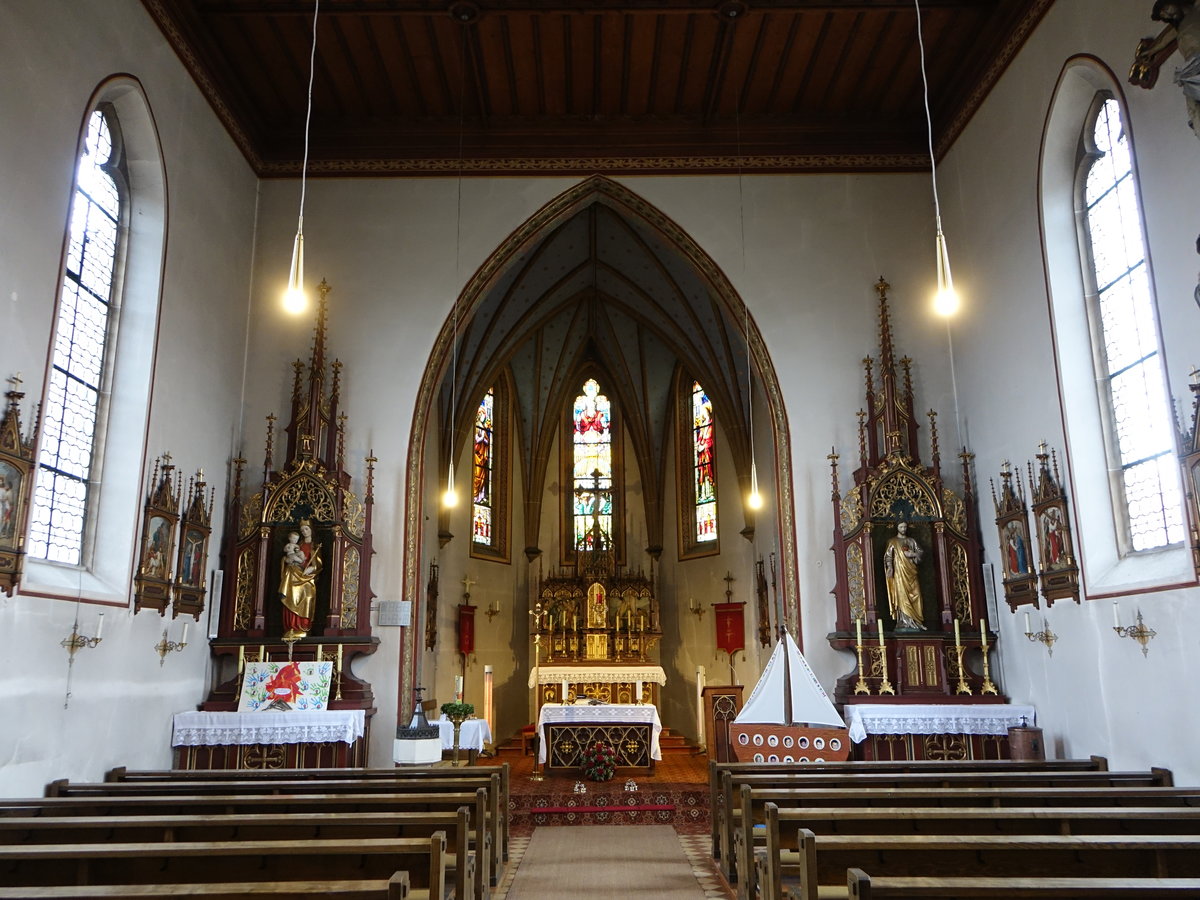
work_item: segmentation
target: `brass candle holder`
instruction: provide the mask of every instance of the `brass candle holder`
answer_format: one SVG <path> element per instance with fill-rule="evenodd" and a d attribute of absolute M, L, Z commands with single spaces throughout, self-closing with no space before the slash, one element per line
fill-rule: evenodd
<path fill-rule="evenodd" d="M 162 634 L 162 638 L 154 647 L 160 657 L 160 668 L 165 664 L 165 659 L 169 653 L 174 652 L 181 651 L 188 645 L 187 638 L 188 623 L 184 622 L 183 628 L 181 636 L 178 642 L 168 640 L 168 630 L 164 628 Z"/>
<path fill-rule="evenodd" d="M 881 679 L 878 691 L 878 695 L 895 695 L 895 690 L 889 679 L 889 673 L 882 621 L 879 621 L 879 647 L 878 651 L 881 670 Z"/>
<path fill-rule="evenodd" d="M 854 689 L 854 694 L 870 694 L 869 686 L 863 675 L 864 668 L 863 659 L 863 648 L 861 632 L 861 620 L 856 618 L 856 643 L 855 647 L 858 665 L 858 677 Z"/>
<path fill-rule="evenodd" d="M 998 695 L 998 691 L 996 685 L 990 680 L 989 655 L 989 647 L 985 642 L 981 647 L 983 658 L 983 683 L 981 687 L 981 695 L 991 694 Z"/>
<path fill-rule="evenodd" d="M 1137 641 L 1141 646 L 1143 656 L 1148 656 L 1149 643 L 1158 633 L 1144 623 L 1142 614 L 1139 607 L 1136 616 L 1136 624 L 1129 626 L 1120 626 L 1116 605 L 1114 603 L 1114 623 L 1113 630 L 1120 637 L 1128 637 Z"/>
<path fill-rule="evenodd" d="M 970 695 L 973 693 L 965 678 L 965 669 L 963 657 L 965 648 L 961 643 L 955 645 L 957 676 L 957 681 L 956 694 L 965 694 Z"/>
<path fill-rule="evenodd" d="M 1028 613 L 1026 613 L 1025 620 L 1026 629 L 1025 636 L 1032 642 L 1039 642 L 1045 645 L 1049 655 L 1052 656 L 1053 652 L 1053 644 L 1058 640 L 1058 636 L 1050 628 L 1046 619 L 1043 616 L 1043 629 L 1036 633 L 1032 631 Z"/>

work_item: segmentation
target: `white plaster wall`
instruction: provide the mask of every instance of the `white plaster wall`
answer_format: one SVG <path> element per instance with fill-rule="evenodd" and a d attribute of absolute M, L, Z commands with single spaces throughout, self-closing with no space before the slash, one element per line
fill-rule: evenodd
<path fill-rule="evenodd" d="M 1110 68 L 1124 89 L 1136 152 L 1169 376 L 1176 396 L 1184 399 L 1200 323 L 1191 295 L 1196 283 L 1195 239 L 1200 227 L 1200 143 L 1187 128 L 1183 97 L 1170 81 L 1180 57 L 1167 61 L 1157 87 L 1149 92 L 1123 83 L 1138 39 L 1161 29 L 1148 18 L 1151 4 L 1104 0 L 1058 0 L 940 167 L 944 215 L 957 284 L 968 299 L 964 315 L 954 326 L 958 386 L 980 479 L 997 476 L 1002 459 L 1031 460 L 1041 438 L 1063 452 L 1064 438 L 1039 225 L 1038 170 L 1042 128 L 1062 66 L 1074 54 L 1091 54 Z M 1195 783 L 1200 776 L 1195 747 L 1200 737 L 1200 721 L 1189 693 L 1192 663 L 1200 649 L 1200 594 L 1190 589 L 1120 596 L 1123 624 L 1130 624 L 1138 606 L 1157 633 L 1145 658 L 1136 643 L 1113 634 L 1111 600 L 1060 601 L 1044 615 L 1059 639 L 1052 654 L 1024 637 L 1024 617 L 1000 613 L 1003 686 L 1015 701 L 1035 704 L 1049 749 L 1066 756 L 1106 755 L 1115 769 L 1160 765 L 1175 769 L 1177 783 Z M 999 571 L 998 541 L 986 507 L 982 512 L 985 549 Z M 1073 469 L 1067 460 L 1077 491 L 1090 474 Z M 1033 613 L 1034 631 L 1041 631 L 1041 613 Z M 1102 573 L 1085 570 L 1084 577 L 1096 581 Z"/>
<path fill-rule="evenodd" d="M 897 349 L 913 357 L 918 404 L 941 409 L 943 448 L 957 444 L 944 325 L 932 318 L 925 300 L 932 277 L 932 220 L 927 178 L 919 175 L 746 176 L 743 186 L 747 246 L 742 262 L 737 178 L 629 178 L 625 183 L 677 221 L 721 266 L 744 298 L 772 356 L 790 417 L 790 444 L 776 450 L 792 454 L 806 651 L 827 688 L 853 661 L 829 649 L 823 638 L 833 625 L 831 543 L 832 525 L 827 455 L 832 444 L 847 453 L 857 448 L 855 411 L 864 403 L 860 358 L 877 352 L 875 279 L 884 274 L 892 282 Z M 464 179 L 460 245 L 456 239 L 456 181 L 432 179 L 309 180 L 305 218 L 306 266 L 312 284 L 325 276 L 331 285 L 330 351 L 347 362 L 344 378 L 350 457 L 372 447 L 378 457 L 373 588 L 382 599 L 400 599 L 403 479 L 416 392 L 438 330 L 451 313 L 453 300 L 475 270 L 509 233 L 575 180 L 552 178 Z M 247 453 L 256 453 L 263 415 L 283 409 L 290 378 L 286 360 L 307 353 L 312 321 L 287 318 L 277 302 L 290 258 L 300 188 L 294 180 L 263 183 L 254 285 L 247 407 Z M 380 651 L 359 666 L 374 686 L 379 712 L 373 727 L 371 762 L 386 765 L 398 706 L 407 720 L 410 699 L 396 697 L 398 631 L 384 629 Z M 756 552 L 765 555 L 778 548 L 776 537 L 763 531 L 756 540 Z M 442 603 L 460 594 L 460 584 L 443 579 Z M 692 713 L 678 730 L 692 731 Z"/>
<path fill-rule="evenodd" d="M 168 449 L 186 474 L 203 466 L 217 492 L 212 561 L 219 543 L 226 466 L 239 422 L 245 315 L 253 242 L 257 184 L 248 167 L 138 0 L 0 1 L 0 77 L 6 86 L 0 93 L 0 264 L 0 375 L 23 372 L 27 426 L 33 401 L 41 396 L 78 135 L 89 98 L 102 79 L 125 72 L 141 81 L 157 124 L 167 178 L 168 226 L 157 359 L 146 445 L 148 459 Z M 208 691 L 207 613 L 191 631 L 189 646 L 162 665 L 154 649 L 165 621 L 149 611 L 135 616 L 122 605 L 102 607 L 84 602 L 79 614 L 81 632 L 93 635 L 98 610 L 106 610 L 103 642 L 76 655 L 69 708 L 64 708 L 69 656 L 58 642 L 71 633 L 76 607 L 74 591 L 67 600 L 28 596 L 0 597 L 0 659 L 4 659 L 0 712 L 0 795 L 38 795 L 50 779 L 98 780 L 110 766 L 168 767 L 171 714 L 196 707 Z M 122 556 L 130 555 L 137 534 L 128 534 Z M 127 498 L 136 519 L 141 497 Z M 179 621 L 171 623 L 171 638 L 178 638 Z"/>

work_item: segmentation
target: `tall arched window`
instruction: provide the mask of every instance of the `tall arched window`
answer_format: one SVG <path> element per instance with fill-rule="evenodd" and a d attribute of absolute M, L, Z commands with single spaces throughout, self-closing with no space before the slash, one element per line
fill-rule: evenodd
<path fill-rule="evenodd" d="M 680 428 L 678 438 L 680 448 L 679 483 L 681 536 L 680 552 L 681 558 L 719 553 L 717 507 L 716 440 L 714 411 L 711 399 L 698 381 L 687 377 L 681 380 Z"/>
<path fill-rule="evenodd" d="M 614 434 L 611 403 L 595 379 L 588 379 L 574 402 L 572 416 L 572 549 L 591 549 L 594 520 L 611 541 L 616 540 L 613 530 L 614 498 Z"/>
<path fill-rule="evenodd" d="M 98 454 L 102 399 L 109 375 L 107 361 L 115 317 L 114 286 L 119 279 L 120 236 L 124 225 L 126 172 L 120 132 L 110 108 L 101 106 L 90 114 L 84 146 L 76 167 L 75 187 L 70 216 L 66 263 L 55 325 L 49 380 L 45 397 L 37 475 L 28 548 L 31 557 L 76 565 L 82 563 L 84 535 L 91 499 L 89 485 Z"/>
<path fill-rule="evenodd" d="M 1162 362 L 1154 301 L 1147 266 L 1137 188 L 1129 142 L 1119 104 L 1109 93 L 1098 93 L 1081 135 L 1079 157 L 1080 230 L 1095 364 L 1119 542 L 1123 552 L 1152 550 L 1184 540 L 1173 429 Z"/>

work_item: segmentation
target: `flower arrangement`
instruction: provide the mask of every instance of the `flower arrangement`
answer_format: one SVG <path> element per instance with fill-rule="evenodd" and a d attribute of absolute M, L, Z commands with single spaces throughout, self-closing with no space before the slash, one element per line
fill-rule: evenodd
<path fill-rule="evenodd" d="M 606 743 L 597 741 L 584 749 L 581 756 L 581 764 L 583 773 L 591 780 L 597 782 L 609 781 L 614 777 L 616 765 L 616 753 L 612 746 Z"/>
<path fill-rule="evenodd" d="M 465 719 L 473 715 L 475 711 L 473 704 L 461 702 L 448 702 L 441 705 L 440 709 L 443 715 L 452 720 L 453 718 Z"/>

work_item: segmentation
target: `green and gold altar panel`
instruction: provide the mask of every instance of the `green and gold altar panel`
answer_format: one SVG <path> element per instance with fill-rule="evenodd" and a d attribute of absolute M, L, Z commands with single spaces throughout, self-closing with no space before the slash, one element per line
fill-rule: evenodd
<path fill-rule="evenodd" d="M 653 772 L 654 762 L 651 751 L 652 725 L 641 723 L 610 723 L 606 724 L 551 724 L 546 726 L 547 742 L 547 769 L 559 769 L 580 768 L 583 749 L 597 742 L 609 744 L 616 753 L 616 767 L 621 768 L 638 768 Z"/>

